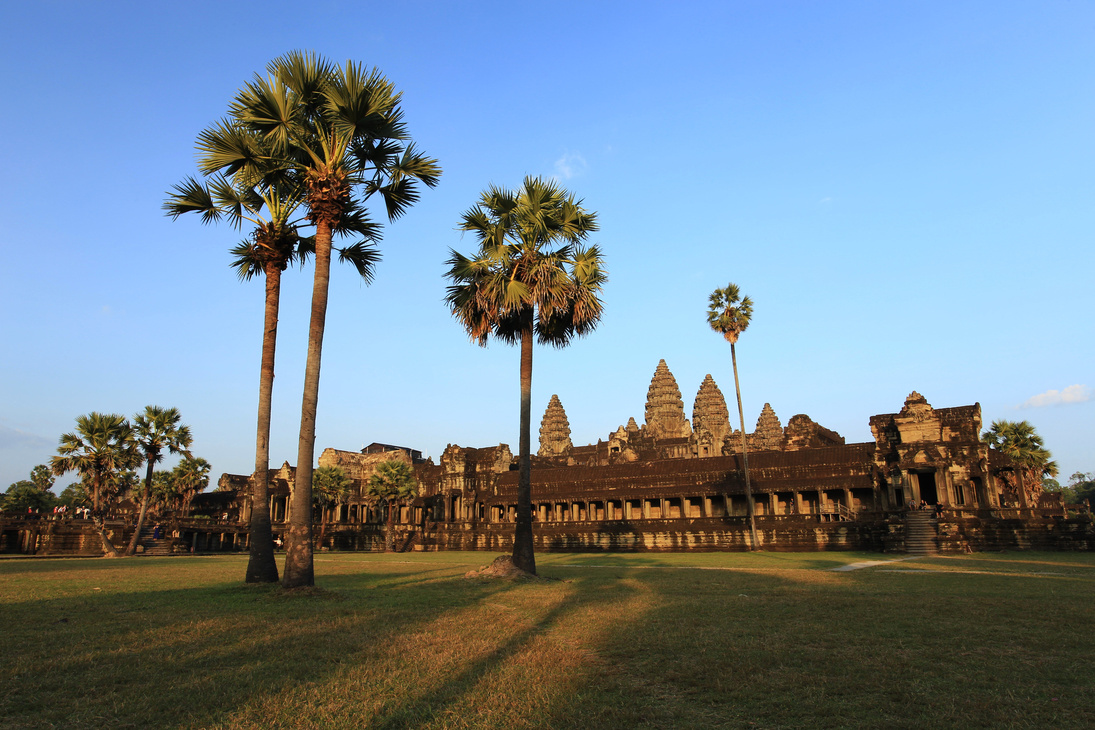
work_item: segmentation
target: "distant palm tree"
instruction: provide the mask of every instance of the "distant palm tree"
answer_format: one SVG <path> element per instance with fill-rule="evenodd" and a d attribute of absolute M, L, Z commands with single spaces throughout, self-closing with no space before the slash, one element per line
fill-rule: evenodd
<path fill-rule="evenodd" d="M 542 344 L 563 348 L 574 337 L 590 333 L 599 321 L 604 306 L 598 295 L 607 278 L 598 246 L 584 248 L 579 244 L 597 229 L 596 214 L 583 209 L 580 201 L 553 182 L 528 176 L 517 191 L 492 186 L 481 195 L 479 203 L 464 214 L 460 229 L 476 234 L 481 248 L 472 258 L 450 250 L 448 278 L 454 283 L 448 287 L 446 299 L 453 314 L 477 343 L 485 347 L 491 334 L 507 344 L 520 344 L 520 414 L 518 498 L 513 555 L 514 565 L 528 572 L 536 574 L 531 511 L 531 393 L 533 336 Z"/>
<path fill-rule="evenodd" d="M 315 54 L 292 52 L 269 63 L 266 78 L 258 75 L 238 93 L 229 110 L 232 117 L 272 146 L 270 161 L 298 176 L 304 185 L 307 213 L 315 228 L 315 268 L 295 485 L 292 499 L 283 584 L 286 588 L 314 585 L 311 513 L 312 481 L 321 357 L 327 306 L 333 233 L 350 225 L 370 232 L 357 247 L 363 253 L 380 237 L 380 227 L 368 219 L 363 202 L 376 193 L 383 199 L 389 221 L 397 218 L 419 199 L 418 183 L 435 187 L 442 172 L 436 161 L 417 152 L 409 141 L 400 106 L 401 94 L 380 72 L 349 62 L 341 69 Z M 203 172 L 232 172 L 255 162 L 249 153 L 223 148 L 202 161 Z M 368 279 L 372 272 L 357 270 Z"/>
<path fill-rule="evenodd" d="M 131 556 L 135 554 L 149 505 L 154 467 L 162 460 L 164 451 L 190 457 L 189 448 L 192 442 L 192 437 L 188 426 L 180 424 L 181 416 L 177 409 L 150 405 L 134 419 L 134 434 L 139 449 L 143 452 L 146 465 L 146 473 L 139 514 L 134 533 L 124 555 Z"/>
<path fill-rule="evenodd" d="M 991 428 L 982 435 L 982 441 L 1002 452 L 1019 465 L 1020 484 L 1014 485 L 1018 495 L 1023 501 L 1036 500 L 1041 493 L 1043 477 L 1055 478 L 1058 474 L 1058 467 L 1049 450 L 1045 448 L 1043 439 L 1028 421 L 1015 422 L 1004 420 L 992 421 Z"/>
<path fill-rule="evenodd" d="M 747 296 L 741 297 L 739 287 L 731 282 L 726 288 L 717 289 L 710 295 L 707 321 L 713 330 L 720 333 L 731 345 L 732 362 L 739 415 L 742 454 L 748 515 L 751 533 L 751 549 L 755 550 L 759 547 L 754 514 L 755 513 L 749 473 L 745 428 L 736 357 L 736 343 L 741 335 L 749 326 L 753 310 L 753 301 Z"/>
<path fill-rule="evenodd" d="M 393 552 L 395 540 L 394 529 L 394 510 L 398 505 L 414 498 L 418 492 L 418 484 L 414 476 L 412 466 L 402 461 L 391 460 L 379 463 L 376 470 L 364 487 L 364 495 L 385 506 L 387 510 L 387 527 L 385 535 L 385 552 Z"/>
<path fill-rule="evenodd" d="M 211 467 L 208 461 L 200 457 L 184 457 L 171 472 L 171 484 L 178 507 L 177 511 L 184 513 L 189 510 L 192 499 L 208 486 Z"/>
<path fill-rule="evenodd" d="M 340 467 L 334 466 L 318 467 L 313 474 L 313 506 L 320 511 L 320 532 L 318 544 L 322 546 L 325 538 L 327 519 L 327 510 L 337 505 L 345 504 L 350 497 L 352 481 Z"/>
<path fill-rule="evenodd" d="M 122 415 L 93 413 L 76 418 L 76 431 L 61 435 L 58 455 L 51 458 L 50 466 L 56 477 L 72 471 L 78 472 L 86 485 L 90 485 L 91 519 L 100 536 L 107 557 L 118 557 L 118 553 L 106 532 L 105 521 L 108 504 L 120 488 L 126 472 L 140 465 L 143 457 L 134 439 L 133 428 Z"/>

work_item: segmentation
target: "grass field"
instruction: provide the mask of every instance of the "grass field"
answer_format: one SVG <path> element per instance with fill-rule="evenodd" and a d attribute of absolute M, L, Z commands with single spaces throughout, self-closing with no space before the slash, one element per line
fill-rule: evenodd
<path fill-rule="evenodd" d="M 327 553 L 316 555 L 317 591 L 300 593 L 241 584 L 247 556 L 104 559 L 0 560 L 0 723 L 2 728 L 392 728 L 941 727 L 1095 728 L 1095 554 L 1020 553 L 894 560 L 891 555 L 838 553 L 538 555 L 541 582 L 467 580 L 462 575 L 495 557 L 485 553 L 379 554 Z M 842 571 L 832 569 L 869 560 L 886 563 Z"/>

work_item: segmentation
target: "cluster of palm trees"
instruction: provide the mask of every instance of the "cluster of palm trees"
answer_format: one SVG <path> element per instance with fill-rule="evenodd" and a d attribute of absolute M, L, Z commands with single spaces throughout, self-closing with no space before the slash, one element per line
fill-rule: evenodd
<path fill-rule="evenodd" d="M 177 409 L 149 405 L 130 422 L 125 416 L 95 412 L 77 417 L 75 431 L 61 435 L 57 456 L 51 458 L 50 469 L 56 477 L 75 470 L 81 477 L 82 498 L 90 507 L 90 516 L 100 537 L 106 555 L 116 557 L 120 554 L 108 535 L 105 524 L 107 512 L 116 502 L 136 485 L 135 469 L 145 463 L 146 469 L 136 529 L 125 551 L 126 556 L 135 554 L 141 530 L 154 495 L 161 504 L 169 504 L 174 498 L 182 498 L 188 505 L 189 497 L 207 485 L 210 466 L 204 459 L 192 455 L 189 449 L 193 439 L 188 426 L 180 424 L 181 416 Z M 166 454 L 177 454 L 183 457 L 168 479 L 153 480 L 155 467 Z"/>

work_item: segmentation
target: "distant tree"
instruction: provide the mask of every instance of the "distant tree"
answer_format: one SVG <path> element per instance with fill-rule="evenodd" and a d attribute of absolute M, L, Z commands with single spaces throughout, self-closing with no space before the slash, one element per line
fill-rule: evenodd
<path fill-rule="evenodd" d="M 364 487 L 365 496 L 370 497 L 387 509 L 387 527 L 385 537 L 385 551 L 390 552 L 394 551 L 395 538 L 394 531 L 394 510 L 401 504 L 414 498 L 418 492 L 418 486 L 411 465 L 399 460 L 391 460 L 379 463 L 375 472 Z"/>
<path fill-rule="evenodd" d="M 464 214 L 459 229 L 476 234 L 480 248 L 471 258 L 450 250 L 448 278 L 453 282 L 445 297 L 452 313 L 476 343 L 485 347 L 491 334 L 506 344 L 520 344 L 520 410 L 518 499 L 512 559 L 517 567 L 535 575 L 531 498 L 531 389 L 533 366 L 533 341 L 560 348 L 594 330 L 604 309 L 599 295 L 607 277 L 599 247 L 584 248 L 581 244 L 597 228 L 596 214 L 583 208 L 580 200 L 549 180 L 528 176 L 517 191 L 492 186 L 481 194 L 479 203 Z"/>
<path fill-rule="evenodd" d="M 1067 496 L 1066 498 L 1069 503 L 1077 504 L 1095 501 L 1095 472 L 1086 473 L 1082 472 L 1076 472 L 1071 475 L 1068 485 L 1061 491 L 1066 492 Z"/>
<path fill-rule="evenodd" d="M 273 145 L 271 158 L 302 180 L 308 216 L 315 227 L 315 268 L 295 485 L 292 497 L 283 584 L 287 588 L 314 585 L 311 512 L 315 434 L 322 347 L 326 318 L 333 234 L 353 223 L 356 229 L 370 232 L 355 249 L 363 255 L 380 237 L 380 227 L 366 217 L 364 202 L 377 193 L 383 200 L 389 220 L 395 220 L 419 199 L 417 185 L 436 186 L 441 172 L 436 161 L 417 152 L 409 141 L 400 104 L 400 93 L 380 72 L 349 62 L 341 69 L 315 54 L 292 52 L 269 63 L 266 78 L 258 75 L 239 92 L 229 108 L 232 119 Z M 254 161 L 249 150 L 223 149 L 201 163 L 204 173 L 238 170 Z M 357 267 L 360 275 L 371 278 L 371 271 Z"/>
<path fill-rule="evenodd" d="M 1014 484 L 1005 479 L 1008 488 L 1021 500 L 1030 503 L 1035 503 L 1043 490 L 1042 477 L 1057 477 L 1058 469 L 1049 450 L 1045 448 L 1042 437 L 1038 435 L 1033 425 L 1026 421 L 1015 422 L 1004 420 L 992 421 L 990 428 L 982 436 L 983 442 L 1000 451 L 1013 460 L 1018 466 L 1019 471 L 1018 478 Z"/>
<path fill-rule="evenodd" d="M 140 465 L 144 459 L 134 440 L 132 428 L 125 417 L 115 414 L 92 413 L 76 418 L 76 431 L 61 435 L 57 456 L 52 457 L 50 465 L 54 475 L 60 476 L 71 471 L 77 471 L 90 488 L 91 518 L 100 536 L 106 556 L 118 558 L 118 553 L 107 534 L 105 524 L 106 512 L 125 484 L 124 472 Z"/>
<path fill-rule="evenodd" d="M 730 343 L 737 401 L 738 406 L 747 509 L 751 533 L 752 549 L 758 549 L 758 538 L 755 522 L 754 502 L 751 490 L 743 411 L 736 357 L 736 343 L 741 335 L 749 326 L 753 310 L 753 301 L 747 296 L 741 296 L 739 287 L 731 282 L 726 288 L 717 289 L 710 295 L 707 320 L 712 329 L 721 334 Z"/>
<path fill-rule="evenodd" d="M 321 529 L 318 543 L 322 546 L 326 531 L 328 509 L 337 505 L 345 504 L 350 497 L 352 481 L 341 468 L 334 466 L 316 468 L 313 474 L 313 507 L 320 512 Z"/>
<path fill-rule="evenodd" d="M 37 465 L 31 471 L 30 476 L 30 480 L 40 491 L 45 492 L 50 491 L 55 482 L 55 480 L 48 466 L 44 465 Z"/>
<path fill-rule="evenodd" d="M 25 514 L 30 511 L 37 512 L 44 512 L 52 508 L 55 499 L 51 492 L 40 490 L 34 482 L 29 480 L 21 480 L 10 485 L 3 497 L 2 506 L 3 511 L 15 514 Z"/>
<path fill-rule="evenodd" d="M 129 556 L 135 555 L 140 536 L 148 509 L 152 487 L 152 480 L 155 465 L 162 461 L 165 452 L 190 456 L 189 448 L 192 442 L 192 437 L 188 426 L 180 424 L 181 416 L 177 408 L 166 408 L 150 405 L 134 418 L 134 429 L 135 439 L 144 456 L 146 471 L 143 492 L 141 497 L 139 514 L 134 532 L 125 554 Z"/>
<path fill-rule="evenodd" d="M 182 513 L 188 512 L 193 497 L 204 490 L 209 485 L 209 473 L 212 467 L 205 458 L 189 456 L 182 459 L 171 472 L 170 484 L 174 494 L 173 498 L 176 511 Z"/>

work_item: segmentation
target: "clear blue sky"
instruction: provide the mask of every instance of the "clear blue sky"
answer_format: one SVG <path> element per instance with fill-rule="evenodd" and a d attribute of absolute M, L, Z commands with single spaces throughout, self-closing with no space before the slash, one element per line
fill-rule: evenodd
<path fill-rule="evenodd" d="M 938 408 L 981 402 L 985 421 L 1028 419 L 1043 435 L 1063 474 L 1095 470 L 1095 347 L 1091 312 L 1095 311 L 1095 4 L 1087 2 L 727 2 L 387 3 L 317 2 L 12 2 L 0 4 L 3 151 L 0 400 L 0 490 L 49 458 L 78 415 L 92 411 L 134 414 L 149 404 L 178 407 L 195 434 L 194 450 L 221 472 L 249 473 L 253 463 L 263 293 L 261 280 L 240 284 L 228 266 L 235 230 L 162 215 L 164 193 L 195 169 L 193 147 L 196 133 L 222 116 L 234 91 L 274 57 L 297 48 L 377 66 L 402 90 L 411 135 L 445 168 L 440 186 L 386 232 L 376 284 L 363 287 L 346 267 L 333 273 L 321 385 L 317 448 L 357 449 L 373 440 L 412 446 L 437 458 L 447 443 L 518 446 L 518 350 L 473 346 L 442 304 L 448 248 L 470 252 L 475 243 L 454 230 L 459 218 L 489 183 L 513 187 L 527 174 L 555 177 L 598 213 L 608 269 L 605 318 L 596 332 L 563 351 L 537 350 L 534 380 L 534 428 L 553 392 L 561 396 L 577 443 L 596 442 L 633 415 L 641 424 L 647 386 L 660 357 L 677 376 L 688 411 L 706 372 L 733 398 L 729 348 L 705 323 L 706 297 L 732 280 L 755 300 L 755 317 L 738 350 L 747 426 L 769 401 L 783 422 L 802 412 L 854 442 L 870 441 L 869 416 L 898 410 L 914 388 Z M 271 454 L 274 467 L 296 458 L 311 269 L 284 277 Z"/>

